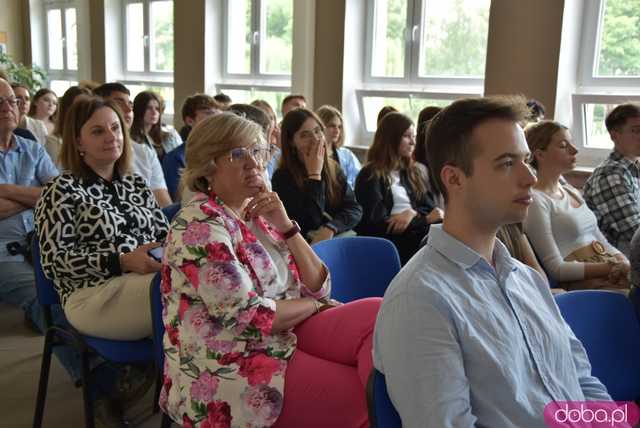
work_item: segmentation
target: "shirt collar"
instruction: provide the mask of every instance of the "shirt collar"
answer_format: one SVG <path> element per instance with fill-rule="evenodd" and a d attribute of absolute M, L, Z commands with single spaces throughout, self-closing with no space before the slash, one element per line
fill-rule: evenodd
<path fill-rule="evenodd" d="M 100 183 L 101 184 L 110 184 L 100 176 L 92 169 L 88 167 L 88 175 L 85 179 L 85 181 L 88 185 L 92 185 Z M 116 182 L 121 180 L 121 177 L 117 168 L 114 168 L 113 176 L 111 182 L 112 183 Z"/>
<path fill-rule="evenodd" d="M 5 153 L 7 153 L 13 151 L 20 153 L 20 152 L 24 151 L 25 147 L 23 146 L 26 144 L 23 138 L 13 133 L 12 132 L 11 141 L 9 148 Z"/>
<path fill-rule="evenodd" d="M 624 164 L 627 168 L 632 167 L 636 169 L 640 169 L 640 166 L 637 161 L 632 160 L 625 157 L 619 152 L 618 151 L 614 149 L 609 156 L 610 160 Z"/>
<path fill-rule="evenodd" d="M 472 268 L 479 263 L 483 263 L 488 266 L 489 265 L 481 255 L 442 229 L 442 224 L 435 224 L 430 227 L 428 244 L 445 257 L 458 265 L 465 270 Z M 493 254 L 493 258 L 495 265 L 495 270 L 499 276 L 503 276 L 503 273 L 509 273 L 517 268 L 509 252 L 502 242 L 496 239 Z"/>

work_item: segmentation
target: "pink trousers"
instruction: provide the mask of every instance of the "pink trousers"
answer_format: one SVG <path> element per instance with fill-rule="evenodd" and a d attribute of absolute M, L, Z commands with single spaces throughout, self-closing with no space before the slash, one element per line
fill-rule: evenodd
<path fill-rule="evenodd" d="M 281 428 L 306 427 L 359 428 L 369 427 L 365 391 L 368 377 L 372 368 L 372 337 L 376 318 L 382 299 L 378 298 L 369 298 L 356 301 L 325 311 L 313 316 L 293 330 L 298 339 L 297 348 L 286 369 L 285 377 L 283 409 L 274 427 Z"/>

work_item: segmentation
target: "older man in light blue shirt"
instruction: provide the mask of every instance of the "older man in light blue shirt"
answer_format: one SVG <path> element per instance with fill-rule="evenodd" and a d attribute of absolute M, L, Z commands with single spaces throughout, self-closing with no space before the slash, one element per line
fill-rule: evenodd
<path fill-rule="evenodd" d="M 391 399 L 406 427 L 545 427 L 543 412 L 546 405 L 554 401 L 611 400 L 605 388 L 594 376 L 584 349 L 562 318 L 545 281 L 535 270 L 512 258 L 504 245 L 495 239 L 496 231 L 501 225 L 522 221 L 531 202 L 530 189 L 536 181 L 526 163 L 528 151 L 522 130 L 517 123 L 525 111 L 519 99 L 486 98 L 457 101 L 440 113 L 430 127 L 428 154 L 433 183 L 446 199 L 444 225 L 431 228 L 427 244 L 403 269 L 387 290 L 377 321 L 374 340 L 374 366 L 385 375 Z"/>

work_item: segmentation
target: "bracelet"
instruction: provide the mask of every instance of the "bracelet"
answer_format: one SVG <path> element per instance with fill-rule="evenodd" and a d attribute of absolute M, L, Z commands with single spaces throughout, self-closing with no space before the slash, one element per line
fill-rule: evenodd
<path fill-rule="evenodd" d="M 306 177 L 309 178 L 316 177 L 321 178 L 321 174 L 310 174 Z"/>
<path fill-rule="evenodd" d="M 301 230 L 298 224 L 295 220 L 292 220 L 292 227 L 288 230 L 282 234 L 283 238 L 285 241 L 293 237 L 301 231 Z"/>

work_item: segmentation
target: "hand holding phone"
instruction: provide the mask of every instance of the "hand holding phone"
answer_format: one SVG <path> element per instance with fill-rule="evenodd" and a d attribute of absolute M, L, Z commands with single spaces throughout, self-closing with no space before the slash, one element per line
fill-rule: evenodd
<path fill-rule="evenodd" d="M 164 247 L 160 246 L 151 249 L 147 252 L 150 257 L 159 262 L 163 261 L 162 260 L 163 254 L 163 248 Z"/>

